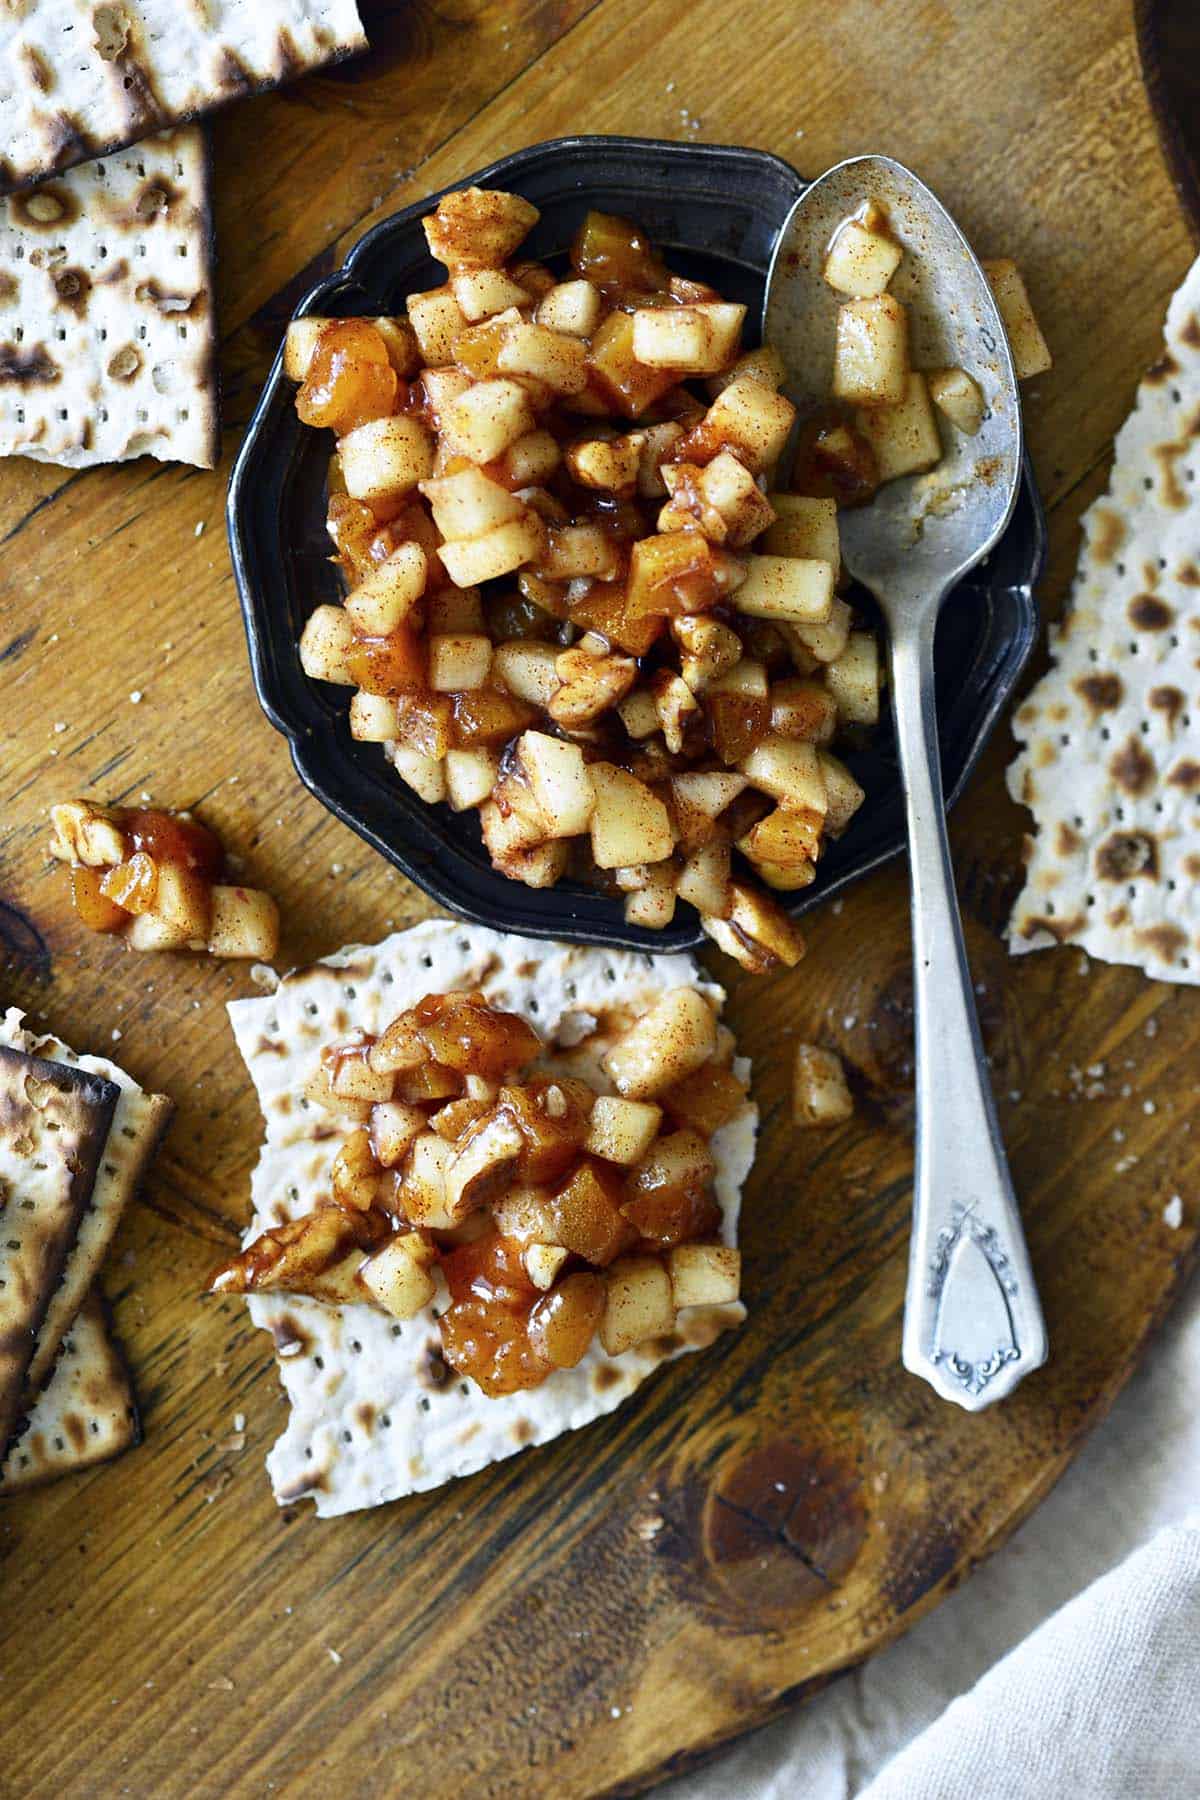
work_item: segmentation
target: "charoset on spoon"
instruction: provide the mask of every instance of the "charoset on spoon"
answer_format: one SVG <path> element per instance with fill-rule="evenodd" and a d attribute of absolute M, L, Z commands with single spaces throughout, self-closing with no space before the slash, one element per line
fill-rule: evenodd
<path fill-rule="evenodd" d="M 938 749 L 933 670 L 934 633 L 941 604 L 965 575 L 991 551 L 1009 521 L 1022 473 L 1021 411 L 1008 344 L 987 280 L 961 232 L 933 194 L 899 162 L 871 155 L 842 163 L 809 187 L 794 206 L 776 243 L 764 301 L 763 335 L 785 358 L 787 391 L 805 418 L 829 402 L 839 299 L 821 275 L 827 249 L 838 227 L 872 201 L 882 206 L 905 253 L 888 290 L 909 307 L 913 368 L 965 368 L 982 389 L 987 411 L 977 436 L 948 431 L 945 456 L 932 473 L 888 482 L 870 504 L 840 513 L 842 557 L 848 572 L 874 595 L 888 628 L 893 710 L 906 798 L 911 876 L 917 1107 L 914 1208 L 903 1337 L 903 1363 L 948 1399 L 973 1412 L 1003 1397 L 1046 1358 L 1046 1335 L 986 1069 L 950 862 Z"/>

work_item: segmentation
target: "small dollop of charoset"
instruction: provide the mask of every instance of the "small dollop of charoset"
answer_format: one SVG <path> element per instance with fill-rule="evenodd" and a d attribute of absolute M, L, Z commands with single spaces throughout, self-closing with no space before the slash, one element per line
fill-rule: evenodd
<path fill-rule="evenodd" d="M 278 953 L 280 926 L 278 906 L 270 894 L 228 880 L 225 851 L 216 835 L 189 812 L 146 807 L 102 807 L 81 799 L 52 806 L 50 854 L 70 867 L 73 905 L 82 922 L 93 931 L 121 936 L 135 950 L 182 949 L 205 951 L 214 956 L 269 961 Z"/>
<path fill-rule="evenodd" d="M 747 1105 L 746 1087 L 732 1069 L 733 1041 L 702 993 L 672 988 L 609 1045 L 602 1065 L 612 1091 L 545 1065 L 543 1045 L 524 1018 L 492 1008 L 478 992 L 427 996 L 384 1028 L 327 1046 L 303 1097 L 345 1120 L 347 1132 L 330 1171 L 330 1188 L 307 1215 L 264 1232 L 212 1277 L 212 1292 L 287 1291 L 335 1304 L 360 1302 L 408 1320 L 445 1297 L 438 1321 L 445 1361 L 491 1397 L 537 1386 L 559 1369 L 577 1366 L 596 1338 L 610 1356 L 672 1332 L 681 1309 L 736 1302 L 740 1286 L 740 1253 L 723 1242 L 709 1139 Z"/>

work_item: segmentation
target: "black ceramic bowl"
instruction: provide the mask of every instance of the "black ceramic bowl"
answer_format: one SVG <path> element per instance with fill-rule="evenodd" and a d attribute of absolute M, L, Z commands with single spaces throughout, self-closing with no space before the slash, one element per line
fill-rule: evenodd
<path fill-rule="evenodd" d="M 692 908 L 681 907 L 675 925 L 660 932 L 625 925 L 621 903 L 575 883 L 534 891 L 495 872 L 482 848 L 476 816 L 422 803 L 386 763 L 378 745 L 354 743 L 346 725 L 350 690 L 309 681 L 302 672 L 297 647 L 304 621 L 315 605 L 341 598 L 324 526 L 329 437 L 300 425 L 278 357 L 235 464 L 228 499 L 228 528 L 258 697 L 271 722 L 287 736 L 300 777 L 320 800 L 441 905 L 465 919 L 529 935 L 662 951 L 697 948 L 706 941 Z M 787 163 L 758 150 L 611 137 L 554 140 L 508 156 L 466 180 L 517 191 L 537 205 L 542 216 L 524 249 L 559 266 L 586 207 L 636 217 L 679 272 L 710 281 L 757 319 L 774 238 L 805 182 Z M 1033 591 L 1044 557 L 1044 518 L 1028 467 L 1014 517 L 995 553 L 946 603 L 937 631 L 937 694 L 945 789 L 950 803 L 957 797 L 1013 688 L 1037 634 Z M 429 257 L 419 220 L 438 202 L 436 193 L 379 224 L 356 245 L 342 271 L 315 286 L 297 311 L 331 315 L 401 312 L 408 293 L 441 284 L 445 271 Z M 901 787 L 892 733 L 886 716 L 870 749 L 846 757 L 869 796 L 847 833 L 823 855 L 816 883 L 782 901 L 797 916 L 902 850 L 905 837 Z"/>

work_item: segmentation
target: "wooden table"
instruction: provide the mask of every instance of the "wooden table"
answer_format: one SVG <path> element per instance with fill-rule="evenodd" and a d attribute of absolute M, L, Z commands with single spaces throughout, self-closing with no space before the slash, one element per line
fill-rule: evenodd
<path fill-rule="evenodd" d="M 285 1415 L 267 1347 L 238 1304 L 197 1301 L 205 1275 L 244 1221 L 259 1119 L 222 1010 L 247 974 L 192 958 L 137 957 L 80 932 L 44 856 L 47 805 L 76 792 L 198 805 L 284 905 L 287 958 L 301 960 L 425 915 L 423 899 L 302 792 L 252 693 L 221 521 L 227 467 L 295 297 L 374 219 L 527 142 L 573 131 L 611 131 L 762 146 L 813 172 L 852 152 L 880 148 L 911 162 L 949 202 L 980 249 L 1022 261 L 1057 362 L 1026 396 L 1030 440 L 1052 522 L 1046 612 L 1060 608 L 1075 559 L 1079 514 L 1103 487 L 1110 446 L 1192 249 L 1151 129 L 1124 0 L 1000 7 L 985 0 L 846 0 L 845 5 L 663 0 L 392 0 L 362 7 L 376 49 L 361 63 L 222 115 L 214 127 L 226 457 L 215 475 L 145 463 L 79 474 L 13 461 L 0 470 L 0 858 L 17 951 L 8 991 L 81 1048 L 108 1049 L 179 1104 L 152 1186 L 124 1223 L 107 1275 L 143 1399 L 146 1444 L 119 1463 L 1 1510 L 0 1789 L 15 1794 L 569 1796 L 632 1791 L 810 1692 L 908 1627 L 1037 1503 L 1122 1383 L 1194 1259 L 1198 1152 L 1187 1129 L 1200 1000 L 1063 951 L 1011 962 L 1001 942 L 1026 821 L 1001 786 L 1011 743 L 1001 730 L 953 824 L 961 892 L 1007 1135 L 1054 1340 L 1054 1361 L 998 1413 L 960 1417 L 896 1367 L 911 1162 L 910 997 L 904 870 L 885 871 L 813 921 L 809 959 L 787 980 L 731 983 L 768 1130 L 746 1212 L 748 1330 L 663 1375 L 616 1420 L 431 1496 L 330 1524 L 274 1507 L 261 1462 Z M 833 1137 L 794 1137 L 784 1123 L 789 1039 L 798 1034 L 841 1047 L 861 1098 L 855 1121 Z M 1181 1230 L 1161 1217 L 1175 1192 L 1189 1197 Z"/>

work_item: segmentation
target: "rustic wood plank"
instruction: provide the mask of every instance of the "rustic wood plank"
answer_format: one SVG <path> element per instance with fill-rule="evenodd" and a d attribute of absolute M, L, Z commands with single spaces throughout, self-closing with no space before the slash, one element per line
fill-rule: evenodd
<path fill-rule="evenodd" d="M 185 958 L 135 958 L 75 930 L 61 879 L 44 865 L 45 807 L 68 790 L 197 804 L 284 904 L 287 957 L 301 959 L 426 915 L 425 902 L 303 793 L 253 697 L 222 532 L 223 477 L 139 465 L 76 477 L 11 463 L 0 474 L 0 671 L 0 891 L 16 910 L 0 917 L 18 952 L 6 988 L 79 1046 L 117 1049 L 133 1073 L 173 1092 L 180 1113 L 146 1199 L 124 1223 L 108 1274 L 144 1401 L 147 1443 L 119 1463 L 0 1510 L 0 1582 L 23 1649 L 0 1688 L 13 1791 L 155 1794 L 311 1793 L 314 1781 L 369 1797 L 408 1783 L 440 1796 L 626 1793 L 803 1695 L 901 1632 L 1025 1516 L 1110 1402 L 1196 1255 L 1195 1219 L 1172 1232 L 1161 1209 L 1198 1177 L 1177 1071 L 1196 1059 L 1197 999 L 1063 951 L 1010 961 L 1000 941 L 1026 818 L 1002 792 L 1010 741 L 1000 732 L 953 824 L 960 884 L 1005 1126 L 1050 1321 L 1055 1360 L 997 1413 L 957 1416 L 897 1368 L 911 1160 L 911 1001 L 903 871 L 886 871 L 813 919 L 809 959 L 785 980 L 730 983 L 767 1127 L 746 1207 L 748 1330 L 655 1379 L 632 1408 L 587 1433 L 400 1506 L 327 1524 L 274 1509 L 261 1462 L 285 1415 L 265 1346 L 238 1306 L 194 1297 L 241 1224 L 260 1125 L 222 1011 L 247 975 Z M 811 170 L 861 148 L 893 149 L 928 176 L 983 247 L 1022 258 L 1059 361 L 1027 405 L 1035 456 L 1053 512 L 1047 611 L 1062 604 L 1079 526 L 1189 250 L 1141 94 L 1126 8 L 1116 0 L 1053 10 L 855 0 L 833 14 L 752 0 L 730 56 L 728 8 L 625 1 L 525 8 L 470 0 L 455 13 L 383 6 L 386 45 L 368 81 L 347 72 L 227 113 L 216 129 L 226 371 L 233 424 L 245 419 L 305 264 L 338 256 L 371 218 L 529 141 L 582 129 L 758 143 Z M 787 1128 L 788 1043 L 814 1035 L 846 1055 L 860 1106 L 835 1136 L 800 1137 Z"/>

